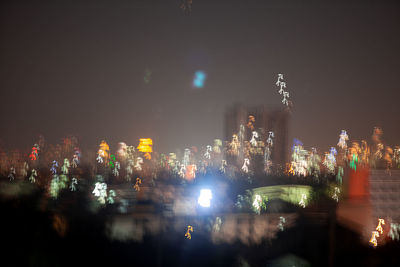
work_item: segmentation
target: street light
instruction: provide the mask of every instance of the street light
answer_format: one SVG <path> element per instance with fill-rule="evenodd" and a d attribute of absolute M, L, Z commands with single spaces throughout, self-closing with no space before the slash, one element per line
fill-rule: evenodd
<path fill-rule="evenodd" d="M 212 193 L 210 189 L 201 189 L 200 192 L 200 196 L 198 198 L 198 203 L 200 206 L 209 208 L 210 206 L 210 202 L 212 198 Z"/>

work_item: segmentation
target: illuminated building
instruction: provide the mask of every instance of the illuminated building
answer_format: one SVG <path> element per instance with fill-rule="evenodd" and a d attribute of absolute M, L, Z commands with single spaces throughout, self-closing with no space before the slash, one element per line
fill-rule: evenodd
<path fill-rule="evenodd" d="M 357 172 L 349 167 L 343 178 L 344 201 L 339 201 L 339 205 L 337 211 L 338 221 L 342 224 L 355 231 L 367 238 L 371 238 L 373 244 L 375 243 L 374 236 L 371 237 L 371 231 L 377 231 L 381 237 L 376 236 L 377 242 L 380 243 L 384 242 L 385 238 L 389 233 L 390 224 L 400 223 L 400 170 L 393 170 L 389 173 L 384 169 L 369 169 L 365 168 L 357 168 Z M 381 222 L 379 219 L 383 219 Z"/>
<path fill-rule="evenodd" d="M 392 170 L 390 174 L 383 170 L 371 170 L 369 177 L 369 186 L 370 190 L 369 195 L 372 211 L 372 216 L 375 218 L 391 218 L 392 222 L 399 223 L 400 221 L 400 170 Z"/>
<path fill-rule="evenodd" d="M 249 141 L 252 137 L 253 133 L 252 129 L 247 127 L 249 123 L 249 118 L 254 129 L 258 134 L 258 140 L 268 143 L 269 132 L 274 132 L 274 142 L 272 147 L 271 158 L 272 163 L 275 167 L 275 169 L 284 167 L 288 159 L 288 131 L 289 113 L 281 109 L 272 109 L 266 106 L 247 107 L 240 104 L 235 104 L 227 108 L 224 118 L 224 140 L 231 142 L 233 134 L 234 135 L 238 136 L 239 154 L 236 156 L 232 156 L 226 155 L 227 157 L 228 164 L 234 164 L 239 167 L 242 165 L 245 157 L 245 153 L 244 149 L 245 145 L 245 141 Z M 257 173 L 263 172 L 262 156 L 260 156 L 260 164 L 254 164 L 254 166 L 258 166 L 260 168 L 254 171 Z"/>

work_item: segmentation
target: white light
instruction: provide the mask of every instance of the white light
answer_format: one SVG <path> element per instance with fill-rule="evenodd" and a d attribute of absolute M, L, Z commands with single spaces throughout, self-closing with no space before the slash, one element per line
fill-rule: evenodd
<path fill-rule="evenodd" d="M 201 189 L 200 191 L 200 195 L 198 199 L 198 204 L 202 206 L 203 207 L 210 207 L 210 201 L 212 198 L 212 193 L 210 189 Z"/>
<path fill-rule="evenodd" d="M 260 205 L 262 201 L 262 200 L 261 196 L 257 194 L 256 196 L 255 194 L 255 199 L 253 203 L 253 207 L 258 210 L 260 210 Z"/>

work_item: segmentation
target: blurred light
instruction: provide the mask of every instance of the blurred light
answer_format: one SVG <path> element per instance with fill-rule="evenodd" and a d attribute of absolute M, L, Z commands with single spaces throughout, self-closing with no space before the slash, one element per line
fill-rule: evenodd
<path fill-rule="evenodd" d="M 142 182 L 140 178 L 136 178 L 136 182 L 134 186 L 134 188 L 136 191 L 140 191 L 140 186 L 139 186 Z"/>
<path fill-rule="evenodd" d="M 193 232 L 193 227 L 190 225 L 188 225 L 187 229 L 187 233 L 186 231 L 185 236 L 187 239 L 191 239 L 191 236 L 190 231 Z"/>
<path fill-rule="evenodd" d="M 143 138 L 139 139 L 140 142 L 137 148 L 140 152 L 152 152 L 152 139 L 150 138 Z"/>
<path fill-rule="evenodd" d="M 202 71 L 197 71 L 196 70 L 195 75 L 193 82 L 193 85 L 197 88 L 202 88 L 204 87 L 204 83 L 206 78 L 206 74 Z"/>
<path fill-rule="evenodd" d="M 379 237 L 379 235 L 378 231 L 372 231 L 372 236 L 369 242 L 375 247 L 377 246 L 377 241 L 376 237 Z"/>
<path fill-rule="evenodd" d="M 261 203 L 262 200 L 260 195 L 256 194 L 255 197 L 255 199 L 252 205 L 253 205 L 254 208 L 259 211 L 261 206 L 260 207 Z"/>
<path fill-rule="evenodd" d="M 379 219 L 379 223 L 377 227 L 376 228 L 377 231 L 381 233 L 379 234 L 383 234 L 383 232 L 382 223 L 384 226 L 385 222 L 384 219 L 380 219 L 379 217 L 378 221 Z"/>
<path fill-rule="evenodd" d="M 210 189 L 201 189 L 200 191 L 200 195 L 198 199 L 198 204 L 202 206 L 203 207 L 210 207 L 210 201 L 212 198 L 212 193 Z"/>
<path fill-rule="evenodd" d="M 149 160 L 151 159 L 151 157 L 150 153 L 153 152 L 152 149 L 152 145 L 153 143 L 151 138 L 142 138 L 139 140 L 140 142 L 137 148 L 140 152 L 144 152 L 145 154 L 145 158 Z"/>

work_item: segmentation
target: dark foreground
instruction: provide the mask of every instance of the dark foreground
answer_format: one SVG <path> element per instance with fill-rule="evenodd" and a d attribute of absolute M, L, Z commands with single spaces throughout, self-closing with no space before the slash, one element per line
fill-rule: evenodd
<path fill-rule="evenodd" d="M 87 194 L 81 193 L 72 194 L 68 193 L 56 202 L 43 197 L 43 191 L 36 191 L 32 194 L 11 198 L 0 198 L 2 252 L 0 266 L 136 266 L 333 266 L 400 266 L 399 243 L 391 242 L 384 246 L 374 249 L 361 242 L 360 237 L 337 224 L 333 212 L 328 220 L 322 222 L 308 217 L 306 213 L 300 214 L 294 226 L 280 233 L 273 240 L 265 240 L 259 245 L 245 245 L 238 242 L 231 244 L 214 244 L 204 232 L 198 231 L 193 232 L 191 240 L 185 239 L 184 232 L 178 233 L 166 222 L 165 229 L 160 235 L 145 235 L 142 242 L 110 240 L 107 236 L 107 222 L 115 213 L 107 208 L 94 213 L 89 211 L 86 204 L 89 200 Z M 67 224 L 60 223 L 55 217 L 64 218 Z"/>

